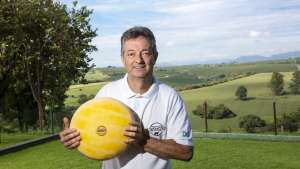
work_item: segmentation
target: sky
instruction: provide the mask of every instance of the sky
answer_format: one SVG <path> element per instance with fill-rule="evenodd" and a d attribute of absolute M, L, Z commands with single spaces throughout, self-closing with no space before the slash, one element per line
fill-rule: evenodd
<path fill-rule="evenodd" d="M 157 43 L 159 55 L 157 65 L 163 66 L 213 62 L 218 60 L 231 59 L 246 55 L 258 55 L 269 56 L 273 54 L 299 50 L 300 38 L 300 0 L 183 0 L 78 0 L 78 6 L 86 6 L 93 11 L 90 22 L 93 28 L 97 28 L 97 35 L 92 43 L 97 46 L 98 51 L 90 54 L 96 67 L 117 66 L 122 66 L 120 55 L 120 38 L 123 32 L 134 26 L 145 26 L 150 28 L 155 35 Z M 60 0 L 71 7 L 71 0 Z"/>

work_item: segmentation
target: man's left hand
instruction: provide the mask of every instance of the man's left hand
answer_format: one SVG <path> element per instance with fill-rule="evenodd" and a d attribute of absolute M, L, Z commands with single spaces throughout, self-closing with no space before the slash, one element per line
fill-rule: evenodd
<path fill-rule="evenodd" d="M 124 135 L 128 137 L 128 140 L 124 143 L 128 144 L 132 144 L 142 146 L 144 145 L 149 137 L 148 131 L 147 130 L 143 128 L 142 124 L 135 121 L 131 121 L 130 123 L 129 121 L 129 126 L 125 128 Z"/>

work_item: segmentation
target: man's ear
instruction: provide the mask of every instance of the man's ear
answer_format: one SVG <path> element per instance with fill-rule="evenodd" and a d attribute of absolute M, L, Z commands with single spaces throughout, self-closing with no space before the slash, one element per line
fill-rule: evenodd
<path fill-rule="evenodd" d="M 125 66 L 125 61 L 123 53 L 121 56 L 121 61 L 122 59 L 123 66 Z"/>
<path fill-rule="evenodd" d="M 158 57 L 158 53 L 157 53 L 154 59 L 153 65 L 155 65 L 156 62 Z"/>

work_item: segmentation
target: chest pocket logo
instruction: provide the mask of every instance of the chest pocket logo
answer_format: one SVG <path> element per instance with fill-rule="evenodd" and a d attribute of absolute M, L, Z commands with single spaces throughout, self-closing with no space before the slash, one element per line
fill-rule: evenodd
<path fill-rule="evenodd" d="M 156 122 L 152 124 L 151 125 L 149 129 L 150 134 L 154 136 L 160 136 L 162 134 L 163 130 L 167 129 L 161 124 L 157 122 Z"/>

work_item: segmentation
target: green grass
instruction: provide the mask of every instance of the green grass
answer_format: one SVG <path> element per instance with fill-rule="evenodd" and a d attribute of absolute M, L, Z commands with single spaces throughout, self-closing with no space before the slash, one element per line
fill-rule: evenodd
<path fill-rule="evenodd" d="M 173 161 L 173 168 L 176 169 L 253 169 L 296 169 L 300 168 L 300 143 L 288 142 L 275 142 L 259 141 L 237 140 L 198 139 L 194 139 L 195 150 L 193 159 L 189 162 Z M 0 157 L 0 166 L 5 166 L 6 169 L 41 169 L 39 168 L 48 169 L 94 169 L 100 167 L 100 162 L 91 160 L 89 160 L 76 151 L 71 151 L 64 149 L 62 145 L 57 141 L 52 142 L 6 155 Z"/>
<path fill-rule="evenodd" d="M 216 131 L 229 130 L 239 132 L 238 123 L 240 117 L 249 114 L 255 114 L 266 120 L 268 122 L 272 122 L 273 116 L 272 103 L 274 98 L 277 104 L 277 110 L 278 118 L 284 113 L 289 113 L 296 110 L 300 105 L 300 95 L 289 95 L 279 96 L 273 97 L 270 89 L 267 85 L 271 77 L 271 73 L 262 73 L 239 79 L 225 83 L 203 88 L 193 90 L 189 90 L 181 92 L 182 97 L 186 104 L 188 112 L 192 112 L 198 104 L 202 104 L 205 100 L 211 105 L 224 104 L 236 113 L 238 116 L 234 118 L 222 120 L 208 120 L 210 131 Z M 253 98 L 247 101 L 243 101 L 237 100 L 234 95 L 235 91 L 239 85 L 245 85 L 248 90 L 248 97 Z M 204 120 L 190 113 L 191 122 L 192 120 L 193 129 L 198 130 L 203 130 L 204 126 Z M 285 72 L 284 74 L 286 85 L 287 87 L 291 77 L 291 72 Z"/>
<path fill-rule="evenodd" d="M 104 81 L 108 79 L 109 77 L 110 76 L 97 69 L 93 69 L 87 73 L 85 77 L 88 81 L 96 81 L 96 80 L 100 81 Z"/>
<path fill-rule="evenodd" d="M 69 105 L 77 106 L 79 105 L 77 101 L 78 101 L 78 96 L 81 94 L 92 95 L 96 95 L 99 90 L 100 89 L 108 82 L 100 82 L 98 83 L 94 83 L 78 85 L 72 85 L 69 90 L 68 90 L 66 94 L 67 94 L 68 98 L 65 100 L 65 104 L 71 106 Z"/>
<path fill-rule="evenodd" d="M 45 135 L 46 134 L 41 133 L 37 133 L 36 132 L 32 133 L 14 133 L 10 134 L 2 133 L 1 135 L 1 139 L 0 148 L 6 147 L 12 145 L 25 141 L 33 139 L 38 138 Z"/>

